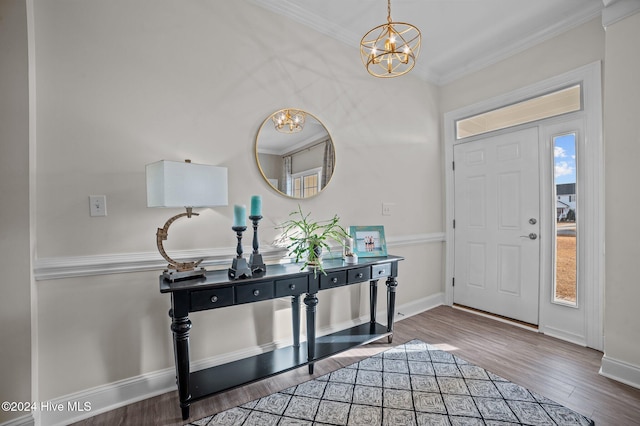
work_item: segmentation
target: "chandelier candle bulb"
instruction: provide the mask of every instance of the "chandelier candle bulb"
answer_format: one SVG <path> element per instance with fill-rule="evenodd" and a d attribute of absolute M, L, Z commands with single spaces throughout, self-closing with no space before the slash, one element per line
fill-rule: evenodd
<path fill-rule="evenodd" d="M 413 68 L 420 49 L 421 41 L 421 33 L 416 27 L 410 24 L 401 22 L 394 22 L 391 18 L 391 11 L 390 0 L 387 0 L 387 23 L 376 27 L 369 31 L 362 39 L 360 44 L 361 58 L 369 73 L 375 77 L 388 78 L 400 76 L 408 72 Z M 378 52 L 378 48 L 384 49 Z"/>
<path fill-rule="evenodd" d="M 234 208 L 234 217 L 233 226 L 236 227 L 246 227 L 246 206 L 244 205 L 235 205 Z"/>
<path fill-rule="evenodd" d="M 251 216 L 261 216 L 261 211 L 262 203 L 261 196 L 259 195 L 255 195 L 251 197 L 251 210 L 250 212 Z"/>

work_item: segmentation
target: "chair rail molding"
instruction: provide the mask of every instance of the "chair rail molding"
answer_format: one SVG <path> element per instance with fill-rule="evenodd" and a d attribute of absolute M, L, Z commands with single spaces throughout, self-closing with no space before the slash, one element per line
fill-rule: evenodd
<path fill-rule="evenodd" d="M 166 261 L 156 252 L 105 254 L 98 255 L 36 258 L 34 264 L 34 276 L 36 281 L 42 281 L 78 277 L 152 271 L 159 271 L 166 268 Z M 228 266 L 236 250 L 235 246 L 217 248 L 193 250 L 184 250 L 172 255 L 175 260 L 203 259 L 202 266 L 211 268 Z M 387 247 L 393 247 L 443 242 L 445 238 L 444 232 L 413 234 L 403 236 L 387 238 Z M 274 246 L 260 247 L 265 261 L 270 262 L 277 262 L 286 257 L 286 249 Z M 336 246 L 336 252 L 340 251 Z"/>

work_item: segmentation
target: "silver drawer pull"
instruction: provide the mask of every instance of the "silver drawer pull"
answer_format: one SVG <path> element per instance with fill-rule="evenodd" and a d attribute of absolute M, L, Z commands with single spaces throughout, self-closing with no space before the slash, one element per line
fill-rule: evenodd
<path fill-rule="evenodd" d="M 332 278 L 332 283 L 336 283 L 338 282 L 338 278 L 336 277 Z"/>
<path fill-rule="evenodd" d="M 218 297 L 215 295 L 211 297 L 210 300 L 212 303 L 216 303 L 218 301 Z"/>
<path fill-rule="evenodd" d="M 356 276 L 356 278 L 361 278 L 363 277 L 363 273 L 358 273 Z"/>
<path fill-rule="evenodd" d="M 260 293 L 260 291 L 256 289 L 256 290 L 253 291 L 253 295 L 256 296 L 258 296 Z"/>
<path fill-rule="evenodd" d="M 380 270 L 379 273 L 381 275 L 386 273 L 386 270 L 382 269 L 384 270 Z"/>
<path fill-rule="evenodd" d="M 294 290 L 296 286 L 294 285 L 296 284 L 290 284 L 289 286 L 290 290 Z"/>

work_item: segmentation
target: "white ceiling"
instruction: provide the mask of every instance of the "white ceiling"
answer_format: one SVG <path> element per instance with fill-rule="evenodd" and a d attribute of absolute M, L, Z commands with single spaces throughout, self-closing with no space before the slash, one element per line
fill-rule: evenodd
<path fill-rule="evenodd" d="M 391 16 L 393 21 L 411 23 L 422 32 L 422 45 L 413 74 L 432 83 L 441 85 L 496 62 L 599 16 L 603 7 L 603 0 L 391 0 Z M 357 49 L 363 35 L 376 26 L 387 22 L 387 2 L 383 0 L 251 0 L 256 4 L 275 13 L 282 15 L 339 40 Z"/>

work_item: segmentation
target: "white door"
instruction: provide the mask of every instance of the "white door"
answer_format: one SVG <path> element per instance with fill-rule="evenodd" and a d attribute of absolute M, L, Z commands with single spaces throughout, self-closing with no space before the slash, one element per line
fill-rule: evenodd
<path fill-rule="evenodd" d="M 455 228 L 454 303 L 532 324 L 538 324 L 540 252 L 539 223 L 539 205 L 538 128 L 527 129 L 456 145 L 454 149 L 454 194 Z"/>

